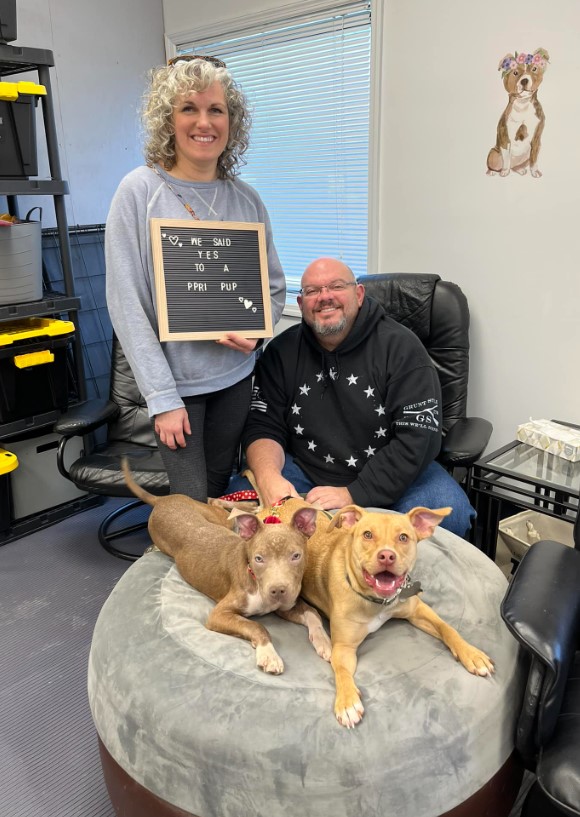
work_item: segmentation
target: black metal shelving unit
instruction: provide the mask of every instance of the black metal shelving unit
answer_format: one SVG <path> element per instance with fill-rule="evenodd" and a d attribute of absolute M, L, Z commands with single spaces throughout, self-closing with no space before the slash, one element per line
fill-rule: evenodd
<path fill-rule="evenodd" d="M 6 197 L 9 213 L 19 216 L 18 196 L 48 196 L 53 199 L 65 292 L 44 291 L 42 300 L 21 304 L 0 305 L 0 322 L 27 317 L 67 315 L 75 325 L 72 362 L 77 400 L 86 400 L 86 391 L 80 330 L 77 314 L 81 304 L 75 294 L 70 243 L 64 196 L 69 192 L 68 183 L 62 178 L 51 88 L 50 68 L 54 66 L 53 53 L 48 50 L 0 43 L 0 80 L 34 70 L 38 76 L 38 83 L 46 88 L 46 94 L 40 97 L 51 179 L 0 178 L 0 195 Z M 75 513 L 100 501 L 97 497 L 88 496 L 33 515 L 13 524 L 9 530 L 0 534 L 0 545 Z M 51 428 L 61 412 L 54 410 L 12 422 L 0 423 L 0 443 L 36 431 L 41 432 Z"/>

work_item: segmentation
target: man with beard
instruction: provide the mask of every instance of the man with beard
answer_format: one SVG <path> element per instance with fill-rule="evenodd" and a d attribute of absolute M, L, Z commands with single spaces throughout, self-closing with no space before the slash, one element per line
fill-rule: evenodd
<path fill-rule="evenodd" d="M 308 265 L 302 278 L 298 304 L 302 313 L 302 322 L 287 329 L 269 343 L 257 365 L 251 407 L 243 436 L 248 468 L 252 470 L 264 504 L 269 507 L 284 497 L 304 495 L 308 502 L 317 502 L 327 510 L 352 504 L 404 511 L 416 506 L 435 508 L 450 506 L 454 509 L 441 525 L 464 537 L 475 514 L 461 488 L 435 459 L 442 443 L 440 418 L 441 390 L 436 370 L 421 342 L 411 331 L 390 318 L 355 279 L 352 270 L 338 259 L 320 258 Z M 250 487 L 236 478 L 230 483 L 229 491 Z"/>

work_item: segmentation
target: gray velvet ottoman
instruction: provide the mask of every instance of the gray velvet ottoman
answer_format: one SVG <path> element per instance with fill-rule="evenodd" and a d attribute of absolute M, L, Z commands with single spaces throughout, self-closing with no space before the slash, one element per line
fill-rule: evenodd
<path fill-rule="evenodd" d="M 419 543 L 419 558 L 412 578 L 421 580 L 425 600 L 469 641 L 478 645 L 494 659 L 497 671 L 493 678 L 472 677 L 439 642 L 402 621 L 392 621 L 367 638 L 359 650 L 357 681 L 363 695 L 366 716 L 353 731 L 340 727 L 333 715 L 334 683 L 331 667 L 314 653 L 305 629 L 271 615 L 262 618 L 287 666 L 282 676 L 270 676 L 256 669 L 254 651 L 247 642 L 206 630 L 203 624 L 213 603 L 182 581 L 171 559 L 158 552 L 146 554 L 127 571 L 104 605 L 95 628 L 89 663 L 89 700 L 100 743 L 106 781 L 117 814 L 132 817 L 191 815 L 198 817 L 434 817 L 442 814 L 507 816 L 517 791 L 521 772 L 512 757 L 515 722 L 523 690 L 517 645 L 501 621 L 499 609 L 507 584 L 500 570 L 473 546 L 439 528 L 433 538 Z"/>

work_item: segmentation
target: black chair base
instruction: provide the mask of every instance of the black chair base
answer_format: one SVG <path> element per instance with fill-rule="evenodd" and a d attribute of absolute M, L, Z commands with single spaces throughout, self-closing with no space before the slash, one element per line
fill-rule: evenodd
<path fill-rule="evenodd" d="M 98 538 L 101 546 L 111 554 L 119 558 L 130 561 L 135 561 L 143 554 L 137 554 L 122 550 L 112 544 L 113 541 L 143 529 L 147 528 L 148 520 L 143 521 L 114 530 L 110 530 L 112 524 L 120 517 L 137 507 L 146 505 L 140 500 L 136 499 L 114 510 L 103 519 L 99 527 L 98 534 Z"/>

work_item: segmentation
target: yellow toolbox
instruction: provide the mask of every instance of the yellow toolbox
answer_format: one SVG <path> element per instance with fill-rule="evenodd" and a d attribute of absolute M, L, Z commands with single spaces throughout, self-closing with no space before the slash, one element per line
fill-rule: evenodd
<path fill-rule="evenodd" d="M 72 322 L 49 318 L 38 318 L 34 317 L 0 323 L 0 423 L 6 423 L 48 412 L 56 409 L 63 410 L 68 406 L 69 390 L 67 356 L 69 346 L 74 336 L 75 328 Z"/>

